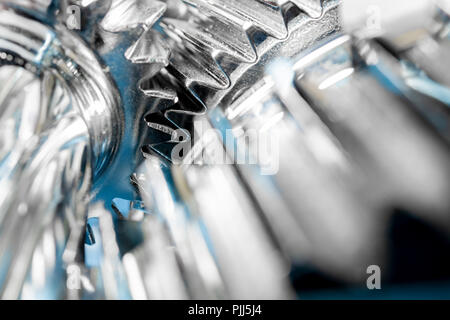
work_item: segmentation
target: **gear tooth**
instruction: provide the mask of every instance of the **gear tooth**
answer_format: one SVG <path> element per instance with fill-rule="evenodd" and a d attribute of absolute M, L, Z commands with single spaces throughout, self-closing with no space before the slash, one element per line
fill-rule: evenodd
<path fill-rule="evenodd" d="M 253 0 L 249 1 L 233 0 L 217 0 L 213 2 L 209 0 L 186 0 L 186 2 L 198 8 L 201 12 L 205 12 L 205 14 L 229 21 L 233 21 L 240 24 L 243 28 L 247 28 L 252 25 L 260 29 L 269 35 L 279 39 L 283 39 L 287 37 L 288 33 L 281 7 L 277 5 L 272 1 L 264 0 Z"/>
<path fill-rule="evenodd" d="M 172 161 L 170 154 L 171 154 L 173 149 L 176 144 L 172 142 L 162 142 L 160 143 L 146 145 L 141 148 L 142 154 L 143 152 L 144 157 L 146 157 L 153 154 L 162 157 L 168 161 L 170 164 Z"/>
<path fill-rule="evenodd" d="M 171 121 L 167 119 L 165 112 L 162 110 L 156 110 L 149 113 L 144 116 L 144 120 L 149 128 L 155 131 L 155 135 L 152 135 L 153 143 L 157 143 L 166 142 L 170 141 L 174 130 L 178 129 Z"/>
<path fill-rule="evenodd" d="M 150 98 L 155 98 L 165 100 L 167 103 L 162 104 L 170 106 L 178 102 L 178 96 L 175 90 L 171 88 L 171 86 L 161 73 L 158 73 L 155 77 L 151 77 L 145 78 L 140 81 L 138 86 L 141 91 L 146 96 Z"/>
<path fill-rule="evenodd" d="M 194 117 L 204 115 L 208 109 L 204 105 L 200 104 L 201 105 L 190 105 L 187 109 L 178 104 L 171 104 L 173 105 L 165 110 L 160 111 L 171 126 L 176 129 L 181 129 L 185 133 L 187 138 L 190 138 L 190 136 L 186 129 L 185 125 L 193 120 Z"/>
<path fill-rule="evenodd" d="M 148 127 L 153 130 L 152 139 L 152 143 L 146 146 L 148 150 L 161 156 L 170 161 L 171 161 L 171 151 L 177 144 L 187 142 L 191 140 L 191 136 L 186 127 L 189 127 L 192 123 L 195 117 L 203 115 L 206 113 L 207 109 L 203 104 L 194 103 L 193 105 L 182 105 L 178 103 L 178 96 L 173 101 L 164 107 L 159 104 L 157 109 L 153 110 L 145 115 L 144 119 Z M 183 139 L 179 140 L 182 135 Z M 176 95 L 175 91 L 173 94 Z"/>
<path fill-rule="evenodd" d="M 166 4 L 156 0 L 113 0 L 111 7 L 103 19 L 100 24 L 103 29 L 110 32 L 118 32 L 130 30 L 142 26 L 147 28 L 153 25 L 163 14 L 166 9 Z"/>
<path fill-rule="evenodd" d="M 171 70 L 177 78 L 181 79 L 186 87 L 192 88 L 193 83 L 219 90 L 227 89 L 230 85 L 230 80 L 227 74 L 221 67 L 217 59 L 221 55 L 231 57 L 240 63 L 253 63 L 257 61 L 258 57 L 255 47 L 247 32 L 251 25 L 280 40 L 286 38 L 288 33 L 281 7 L 272 2 L 255 0 L 239 3 L 235 0 L 219 0 L 215 1 L 205 0 L 183 0 L 189 5 L 196 22 L 177 19 L 166 18 L 161 21 L 161 26 L 179 47 L 178 54 L 171 58 Z M 182 53 L 186 51 L 186 49 L 194 53 L 189 57 Z"/>
<path fill-rule="evenodd" d="M 157 131 L 159 132 L 157 133 L 163 133 L 169 135 L 171 135 L 174 130 L 174 129 L 168 126 L 162 124 L 158 121 L 156 121 L 148 119 L 146 122 L 147 122 L 148 127 L 149 127 Z M 163 141 L 166 142 L 166 140 Z"/>
<path fill-rule="evenodd" d="M 167 71 L 187 88 L 194 92 L 196 86 L 204 87 L 214 90 L 224 90 L 230 87 L 231 81 L 228 75 L 221 67 L 221 57 L 230 58 L 238 64 L 246 63 L 250 64 L 258 61 L 258 55 L 254 42 L 249 35 L 257 30 L 277 39 L 282 40 L 287 38 L 289 33 L 281 6 L 290 1 L 313 18 L 322 16 L 322 0 L 298 0 L 294 1 L 284 0 L 249 0 L 244 2 L 236 0 L 183 0 L 188 6 L 191 17 L 177 15 L 163 18 L 159 24 L 172 41 L 173 54 L 171 55 Z M 147 97 L 171 101 L 170 105 L 154 111 L 146 117 L 147 125 L 160 134 L 172 134 L 176 128 L 182 128 L 188 118 L 202 114 L 204 110 L 195 112 L 178 108 L 178 97 L 174 91 L 162 89 L 155 81 L 151 81 L 149 86 L 143 89 L 141 81 L 140 88 Z M 135 63 L 150 63 L 148 79 L 156 75 L 166 63 L 169 54 L 165 46 L 161 44 L 161 39 L 154 35 L 154 31 L 148 31 L 131 47 L 126 51 L 126 58 Z M 164 140 L 149 146 L 150 149 L 157 149 L 157 153 L 169 159 L 167 151 L 161 150 L 177 144 L 177 142 Z"/>
<path fill-rule="evenodd" d="M 164 158 L 170 162 L 172 162 L 172 149 L 181 142 L 175 139 L 178 133 L 174 130 L 182 130 L 182 134 L 184 137 L 183 142 L 191 141 L 190 133 L 181 127 L 181 117 L 192 117 L 196 112 L 188 112 L 181 110 L 168 110 L 165 112 L 156 112 L 145 115 L 145 121 L 150 129 L 154 130 L 153 138 L 154 142 L 143 147 L 141 151 L 142 151 L 144 155 L 154 153 Z M 171 118 L 169 115 L 174 113 L 180 115 L 179 119 Z M 155 139 L 155 136 L 160 138 Z"/>
<path fill-rule="evenodd" d="M 199 52 L 197 58 L 199 60 L 185 59 L 179 55 L 171 59 L 170 65 L 171 69 L 184 83 L 187 88 L 191 88 L 193 84 L 197 84 L 220 90 L 227 89 L 230 85 L 230 81 L 227 75 L 220 67 L 214 59 L 206 54 Z"/>
<path fill-rule="evenodd" d="M 207 111 L 206 107 L 198 111 L 192 110 L 186 110 L 172 109 L 168 109 L 165 113 L 165 117 L 179 129 L 183 129 L 183 125 L 186 121 L 186 119 L 192 120 L 194 117 L 204 115 Z"/>
<path fill-rule="evenodd" d="M 159 64 L 163 66 L 167 66 L 169 62 L 170 54 L 170 48 L 166 45 L 162 39 L 160 34 L 152 29 L 146 30 L 134 44 L 126 50 L 125 55 L 126 58 L 133 63 L 154 63 Z"/>
<path fill-rule="evenodd" d="M 221 42 L 225 43 L 229 50 L 228 54 L 236 58 L 241 60 L 246 63 L 254 63 L 257 59 L 257 53 L 246 31 L 239 26 L 234 24 L 227 24 L 217 19 L 208 25 L 209 33 L 213 38 L 219 37 Z"/>
<path fill-rule="evenodd" d="M 288 35 L 288 31 L 281 7 L 287 0 L 272 1 L 266 0 L 251 0 L 243 2 L 236 0 L 182 0 L 191 6 L 187 10 L 192 14 L 191 18 L 178 13 L 169 18 L 164 18 L 159 25 L 173 41 L 173 47 L 179 47 L 172 54 L 159 33 L 150 28 L 163 14 L 167 7 L 166 3 L 155 0 L 113 0 L 111 7 L 101 24 L 106 31 L 115 32 L 127 31 L 142 26 L 145 30 L 136 42 L 125 51 L 125 58 L 134 63 L 149 64 L 147 76 L 139 82 L 139 88 L 147 98 L 166 100 L 160 110 L 154 110 L 146 116 L 147 125 L 159 135 L 163 134 L 164 138 L 156 144 L 148 146 L 167 159 L 169 154 L 162 149 L 171 149 L 177 142 L 167 140 L 167 135 L 171 135 L 176 128 L 180 128 L 188 118 L 202 114 L 206 110 L 196 111 L 179 109 L 177 93 L 173 90 L 161 87 L 154 78 L 164 67 L 187 88 L 193 90 L 196 85 L 207 87 L 214 90 L 225 90 L 231 86 L 229 75 L 221 68 L 219 56 L 229 57 L 240 63 L 253 63 L 257 61 L 258 55 L 255 46 L 248 33 L 250 28 L 255 28 L 277 39 L 285 39 Z M 311 0 L 290 1 L 312 16 L 321 15 L 321 1 Z"/>
<path fill-rule="evenodd" d="M 174 19 L 169 19 L 165 18 L 162 23 L 163 28 L 168 31 L 174 33 L 181 39 L 190 43 L 200 49 L 208 53 L 214 57 L 219 52 L 233 57 L 243 62 L 250 63 L 256 61 L 257 55 L 246 32 L 238 26 L 230 24 L 227 25 L 220 21 L 207 21 L 205 26 L 194 24 L 190 22 Z"/>
<path fill-rule="evenodd" d="M 152 98 L 156 98 L 168 100 L 175 102 L 177 101 L 177 95 L 175 91 L 170 89 L 141 89 L 141 90 L 145 95 L 146 96 Z"/>
<path fill-rule="evenodd" d="M 308 14 L 310 17 L 315 18 L 320 18 L 323 12 L 322 0 L 290 0 L 289 2 L 293 3 L 294 4 L 299 8 Z"/>

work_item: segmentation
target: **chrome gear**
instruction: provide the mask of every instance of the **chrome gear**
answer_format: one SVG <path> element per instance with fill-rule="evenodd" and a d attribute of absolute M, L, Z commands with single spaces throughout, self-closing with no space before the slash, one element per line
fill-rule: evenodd
<path fill-rule="evenodd" d="M 399 258 L 391 252 L 404 242 L 395 235 L 429 227 L 433 239 L 450 235 L 449 75 L 450 35 L 449 8 L 447 0 L 424 1 L 350 0 L 162 0 L 62 1 L 57 8 L 52 1 L 10 1 L 0 4 L 0 78 L 9 84 L 0 87 L 2 135 L 0 149 L 0 181 L 4 196 L 0 200 L 0 287 L 4 298 L 34 298 L 51 286 L 52 298 L 163 299 L 289 299 L 304 296 L 309 285 L 366 287 L 367 268 L 376 264 L 386 275 L 386 285 L 396 284 L 402 277 L 398 272 Z M 74 5 L 85 15 L 84 26 L 79 32 L 66 30 L 65 14 Z M 261 150 L 260 139 L 270 144 Z"/>

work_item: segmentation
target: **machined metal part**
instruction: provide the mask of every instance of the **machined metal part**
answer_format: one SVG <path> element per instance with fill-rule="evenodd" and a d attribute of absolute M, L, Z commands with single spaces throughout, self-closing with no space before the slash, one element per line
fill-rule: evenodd
<path fill-rule="evenodd" d="M 27 17 L 15 3 L 1 4 L 0 18 L 1 38 L 0 42 L 1 72 L 3 76 L 2 97 L 2 120 L 11 125 L 11 135 L 7 136 L 2 147 L 2 174 L 1 229 L 1 250 L 2 298 L 18 298 L 28 272 L 33 272 L 33 265 L 41 239 L 56 221 L 63 224 L 64 240 L 75 235 L 70 232 L 84 232 L 75 227 L 85 219 L 86 206 L 90 199 L 92 180 L 100 175 L 113 156 L 120 142 L 123 129 L 118 95 L 114 85 L 95 56 L 76 35 L 59 24 L 52 28 L 40 22 Z M 64 284 L 65 274 L 57 270 L 62 269 L 62 262 L 51 256 L 48 261 L 50 270 L 60 274 L 59 279 Z M 57 297 L 65 297 L 65 290 L 57 290 Z M 59 239 L 58 246 L 64 246 Z M 23 108 L 14 110 L 19 105 Z"/>
<path fill-rule="evenodd" d="M 0 286 L 1 298 L 136 299 L 291 299 L 308 295 L 308 288 L 366 288 L 369 267 L 382 268 L 384 287 L 404 282 L 444 280 L 450 275 L 442 270 L 449 258 L 442 246 L 450 237 L 450 156 L 449 1 L 325 0 L 90 0 L 38 1 L 10 0 L 0 3 L 0 189 Z M 416 276 L 398 274 L 405 255 L 411 259 Z M 417 233 L 425 258 L 412 254 L 411 235 Z M 80 22 L 78 30 L 69 30 L 73 22 Z M 70 21 L 78 10 L 83 19 Z M 425 273 L 419 268 L 429 260 Z"/>
<path fill-rule="evenodd" d="M 388 226 L 394 208 L 403 208 L 447 234 L 449 225 L 448 179 L 449 175 L 448 130 L 448 104 L 444 95 L 437 95 L 445 81 L 429 72 L 402 50 L 386 46 L 383 39 L 369 40 L 340 33 L 337 3 L 326 2 L 319 29 L 315 20 L 301 15 L 288 23 L 289 41 L 276 39 L 282 36 L 261 23 L 256 25 L 272 35 L 260 44 L 266 51 L 256 55 L 232 50 L 225 40 L 217 44 L 218 39 L 206 38 L 210 29 L 189 29 L 189 25 L 176 19 L 167 20 L 163 26 L 176 42 L 181 55 L 192 52 L 172 62 L 169 71 L 182 80 L 184 87 L 193 93 L 208 110 L 208 122 L 200 115 L 195 116 L 189 134 L 183 136 L 183 131 L 170 132 L 172 148 L 151 145 L 155 152 L 177 162 L 172 170 L 175 186 L 188 206 L 191 215 L 199 216 L 225 208 L 225 212 L 251 212 L 244 203 L 251 203 L 271 238 L 284 255 L 271 261 L 288 261 L 297 266 L 314 266 L 329 276 L 354 284 L 365 283 L 367 265 L 374 263 L 389 271 Z M 257 140 L 250 137 L 250 146 L 239 144 L 240 139 L 254 130 L 278 137 L 276 174 L 261 175 L 271 159 L 259 159 Z M 410 85 L 413 74 L 420 77 L 427 75 L 434 79 L 434 95 Z M 234 188 L 223 205 L 214 198 L 215 194 L 227 194 L 226 183 L 218 178 L 225 175 L 231 185 L 237 180 L 244 189 Z M 207 4 L 201 10 L 221 22 L 198 21 L 218 27 L 225 19 L 226 13 L 206 10 Z M 236 163 L 236 154 L 248 152 L 256 159 L 253 165 Z M 197 63 L 207 68 L 208 75 L 196 73 L 190 63 Z M 243 62 L 231 64 L 235 69 L 227 74 L 227 55 Z M 199 128 L 212 126 L 219 132 L 202 134 L 196 131 L 196 123 Z M 445 50 L 448 38 L 445 34 L 437 45 L 438 50 Z M 142 192 L 162 188 L 146 186 L 141 184 Z M 246 240 L 246 231 L 237 229 L 239 236 Z M 204 57 L 207 51 L 219 63 Z M 276 61 L 277 55 L 292 59 Z M 233 132 L 230 144 L 227 128 Z M 223 161 L 223 154 L 234 159 Z M 231 241 L 227 235 L 223 235 L 223 241 Z M 183 148 L 183 158 L 176 157 Z M 211 230 L 216 238 L 220 232 Z M 174 188 L 169 178 L 167 186 Z M 225 262 L 217 268 L 227 268 Z M 208 204 L 210 209 L 201 209 Z"/>

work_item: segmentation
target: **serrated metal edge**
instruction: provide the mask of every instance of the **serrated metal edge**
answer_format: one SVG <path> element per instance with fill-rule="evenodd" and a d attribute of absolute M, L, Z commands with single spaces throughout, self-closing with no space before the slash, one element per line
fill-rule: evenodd
<path fill-rule="evenodd" d="M 130 0 L 114 0 L 111 8 L 112 12 L 108 12 L 103 22 L 112 31 L 125 31 L 142 26 L 146 30 L 138 41 L 127 49 L 126 56 L 132 63 L 154 63 L 158 66 L 149 66 L 149 77 L 153 76 L 166 66 L 171 75 L 196 97 L 194 86 L 198 86 L 216 90 L 223 90 L 229 88 L 232 84 L 228 75 L 221 67 L 220 58 L 225 56 L 234 60 L 238 64 L 254 64 L 259 58 L 255 44 L 250 35 L 250 30 L 258 30 L 268 36 L 282 41 L 290 36 L 282 6 L 288 3 L 293 4 L 314 18 L 320 17 L 323 11 L 322 0 L 300 0 L 286 1 L 280 0 L 275 3 L 271 1 L 254 0 L 243 3 L 237 0 L 183 0 L 188 6 L 188 12 L 183 17 L 171 18 L 162 18 L 160 25 L 171 42 L 171 57 L 166 60 L 162 57 L 141 57 L 134 59 L 131 54 L 144 40 L 150 27 L 148 21 L 155 23 L 155 19 L 142 15 L 142 19 L 133 19 L 128 25 L 122 21 L 118 26 L 113 26 L 111 18 L 114 14 L 124 15 L 119 11 L 124 10 L 135 2 Z M 169 125 L 155 121 L 146 121 L 149 128 L 160 134 L 171 135 L 176 129 L 183 129 L 180 117 L 187 119 L 202 115 L 206 112 L 206 105 L 199 99 L 199 105 L 203 106 L 201 111 L 177 109 L 175 103 L 163 110 L 157 110 L 146 115 L 147 119 L 153 115 L 157 118 L 163 116 Z M 179 142 L 171 139 L 144 147 L 150 149 L 170 160 L 170 156 L 166 153 L 169 148 Z M 142 92 L 148 97 L 171 101 L 176 98 L 173 93 L 155 88 L 145 90 L 141 87 Z M 239 45 L 234 45 L 232 39 L 226 39 L 226 35 L 210 28 L 220 24 L 225 32 L 230 31 L 237 35 L 245 48 L 239 51 Z M 151 6 L 160 6 L 162 2 L 155 0 L 142 0 L 137 3 L 144 2 Z M 149 10 L 154 15 L 155 10 Z M 186 138 L 190 139 L 188 131 Z"/>
<path fill-rule="evenodd" d="M 242 12 L 231 14 L 230 7 L 234 4 L 227 0 L 226 5 L 224 0 L 213 2 L 209 0 L 183 0 L 189 4 L 194 5 L 194 9 L 189 9 L 191 14 L 186 20 L 163 18 L 160 25 L 172 41 L 173 54 L 169 64 L 168 70 L 186 88 L 197 98 L 195 87 L 199 86 L 215 90 L 223 90 L 229 88 L 232 84 L 229 76 L 221 67 L 220 58 L 225 55 L 240 64 L 255 64 L 259 58 L 254 41 L 252 40 L 249 32 L 252 28 L 263 32 L 267 36 L 271 36 L 281 41 L 290 37 L 285 16 L 281 6 L 273 6 L 272 2 L 254 0 L 250 2 L 246 2 L 247 6 L 253 4 L 255 11 L 262 8 L 261 6 L 271 6 L 277 10 L 283 22 L 283 28 L 277 32 L 270 28 L 266 27 L 263 21 L 256 21 L 251 17 L 247 17 Z M 213 23 L 221 23 L 224 27 L 232 28 L 235 32 L 239 30 L 248 40 L 251 51 L 247 51 L 247 55 L 233 51 L 232 43 L 219 42 L 223 37 L 219 33 L 212 33 L 209 27 Z M 295 5 L 307 13 L 312 17 L 317 18 L 323 14 L 322 0 L 313 0 L 305 2 L 297 0 L 298 1 L 280 1 L 284 4 L 289 2 Z M 187 117 L 194 117 L 206 113 L 206 104 L 198 98 L 199 102 L 205 109 L 201 113 L 181 111 Z M 161 145 L 151 145 L 150 147 L 154 152 L 156 146 L 160 149 L 156 152 L 170 161 L 170 156 L 161 151 Z M 165 118 L 174 124 L 176 128 L 181 129 L 181 124 L 171 117 L 170 113 L 166 113 Z M 154 129 L 158 126 L 154 123 L 148 124 Z M 165 142 L 174 145 L 176 141 L 171 140 Z M 223 9 L 216 3 L 221 3 L 227 8 Z M 169 149 L 167 145 L 163 144 L 163 149 Z M 314 15 L 312 8 L 316 10 Z"/>

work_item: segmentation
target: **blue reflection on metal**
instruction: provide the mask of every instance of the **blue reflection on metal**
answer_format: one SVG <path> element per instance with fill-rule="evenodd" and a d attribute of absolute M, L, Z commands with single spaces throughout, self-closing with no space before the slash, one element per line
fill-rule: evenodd
<path fill-rule="evenodd" d="M 144 213 L 148 213 L 149 212 L 145 209 L 143 201 L 138 200 L 130 200 L 119 198 L 114 198 L 112 201 L 112 207 L 120 217 L 126 219 L 128 218 L 130 213 L 134 210 L 138 210 L 144 212 Z"/>
<path fill-rule="evenodd" d="M 85 263 L 87 267 L 99 267 L 103 256 L 102 245 L 99 226 L 99 221 L 98 217 L 93 217 L 88 219 L 87 223 L 89 232 L 90 233 L 88 239 L 94 239 L 94 241 L 90 240 L 86 242 L 84 246 L 85 254 Z"/>

